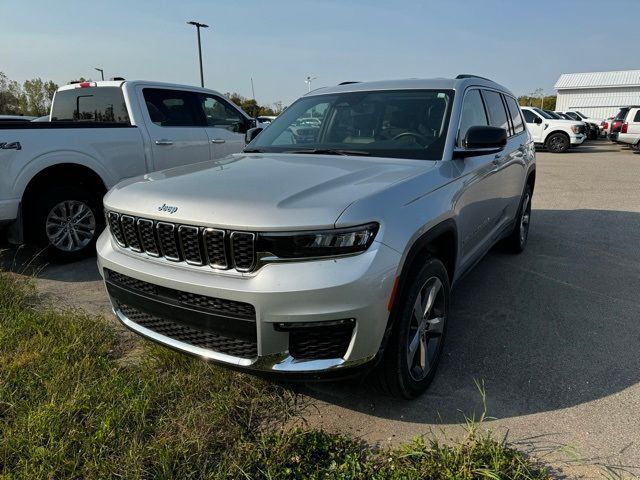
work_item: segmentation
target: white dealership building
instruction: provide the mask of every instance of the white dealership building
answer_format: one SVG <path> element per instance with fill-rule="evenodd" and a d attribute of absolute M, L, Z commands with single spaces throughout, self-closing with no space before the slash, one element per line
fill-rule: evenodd
<path fill-rule="evenodd" d="M 562 74 L 554 86 L 557 91 L 556 111 L 579 111 L 585 115 L 594 118 L 606 118 L 615 115 L 621 106 L 640 105 L 640 70 L 577 73 Z"/>

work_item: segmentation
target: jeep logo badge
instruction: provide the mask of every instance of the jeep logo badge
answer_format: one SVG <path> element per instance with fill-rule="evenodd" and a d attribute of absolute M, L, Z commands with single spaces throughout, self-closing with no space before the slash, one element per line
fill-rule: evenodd
<path fill-rule="evenodd" d="M 172 206 L 166 205 L 168 204 L 163 204 L 163 205 L 158 207 L 158 211 L 169 212 L 167 213 L 171 214 L 175 213 L 178 209 L 178 207 Z"/>

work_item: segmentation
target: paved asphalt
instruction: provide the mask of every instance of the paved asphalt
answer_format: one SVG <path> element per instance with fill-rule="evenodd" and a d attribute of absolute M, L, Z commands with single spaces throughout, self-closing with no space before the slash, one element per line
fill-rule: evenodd
<path fill-rule="evenodd" d="M 456 287 L 445 353 L 434 383 L 425 395 L 411 403 L 387 398 L 374 392 L 364 384 L 326 383 L 299 387 L 313 403 L 304 417 L 308 424 L 351 434 L 380 445 L 395 444 L 423 434 L 459 438 L 465 415 L 479 414 L 483 408 L 475 382 L 485 383 L 490 428 L 563 470 L 568 477 L 600 478 L 605 467 L 629 477 L 640 475 L 640 154 L 600 140 L 564 154 L 538 153 L 538 176 L 533 202 L 532 226 L 527 250 L 518 257 L 494 250 Z M 109 313 L 109 306 L 95 266 L 94 258 L 69 266 L 47 266 L 35 259 L 27 270 L 39 269 L 38 289 L 56 300 L 97 313 Z M 5 247 L 3 264 L 21 272 L 34 252 Z"/>

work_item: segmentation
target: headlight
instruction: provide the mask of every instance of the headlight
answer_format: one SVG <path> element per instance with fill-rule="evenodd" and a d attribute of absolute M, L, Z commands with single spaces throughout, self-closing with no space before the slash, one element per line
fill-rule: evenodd
<path fill-rule="evenodd" d="M 379 228 L 377 222 L 353 227 L 319 231 L 287 232 L 259 233 L 257 251 L 270 253 L 280 258 L 287 259 L 336 256 L 361 252 L 367 250 L 372 243 Z"/>
<path fill-rule="evenodd" d="M 576 125 L 572 125 L 571 128 L 571 130 L 574 132 L 572 133 L 578 134 L 580 131 L 580 127 Z"/>

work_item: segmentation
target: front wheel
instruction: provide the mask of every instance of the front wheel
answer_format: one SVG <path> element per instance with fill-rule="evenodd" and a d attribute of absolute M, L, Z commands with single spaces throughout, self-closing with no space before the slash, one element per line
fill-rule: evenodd
<path fill-rule="evenodd" d="M 562 153 L 568 150 L 570 143 L 569 139 L 567 135 L 562 133 L 553 133 L 546 141 L 546 146 L 549 151 L 553 153 Z"/>
<path fill-rule="evenodd" d="M 45 247 L 47 256 L 54 261 L 69 262 L 92 255 L 95 251 L 95 244 L 98 236 L 104 227 L 104 218 L 100 198 L 80 188 L 53 187 L 45 190 L 40 194 L 36 204 L 28 210 L 27 225 L 28 240 L 41 247 Z"/>
<path fill-rule="evenodd" d="M 413 276 L 410 284 L 403 294 L 397 300 L 399 313 L 395 321 L 386 351 L 375 373 L 378 385 L 388 394 L 409 399 L 416 397 L 425 391 L 433 379 L 441 356 L 446 332 L 449 308 L 450 287 L 447 272 L 442 262 L 435 258 L 429 258 L 423 267 Z"/>

